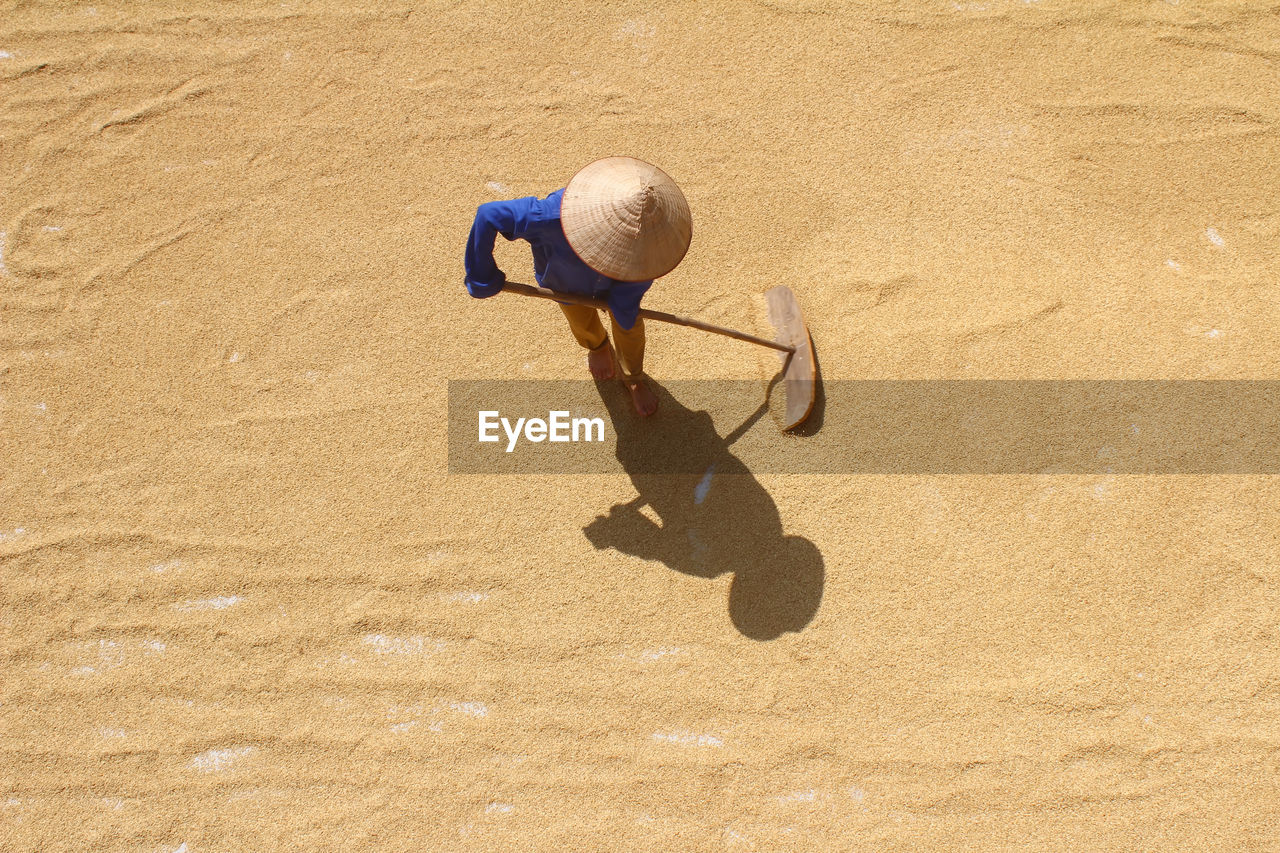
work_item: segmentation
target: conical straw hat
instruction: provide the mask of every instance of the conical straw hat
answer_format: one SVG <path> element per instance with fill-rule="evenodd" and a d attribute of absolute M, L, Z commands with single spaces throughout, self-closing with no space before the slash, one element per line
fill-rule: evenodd
<path fill-rule="evenodd" d="M 579 171 L 567 185 L 561 204 L 562 227 L 572 249 L 587 266 L 610 278 L 621 281 L 644 281 L 660 277 L 676 267 L 687 252 L 691 239 L 691 214 L 684 195 L 670 177 L 656 166 L 630 157 L 610 157 L 593 162 Z"/>

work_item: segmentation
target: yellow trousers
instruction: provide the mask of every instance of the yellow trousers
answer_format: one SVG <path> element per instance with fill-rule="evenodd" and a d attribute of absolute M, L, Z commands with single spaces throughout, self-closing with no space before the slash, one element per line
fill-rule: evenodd
<path fill-rule="evenodd" d="M 611 326 L 615 348 L 624 378 L 638 377 L 642 372 L 645 343 L 644 320 L 638 317 L 635 324 L 630 330 L 623 329 L 610 312 Z M 568 320 L 572 333 L 580 345 L 589 350 L 594 350 L 604 345 L 608 338 L 597 309 L 581 305 L 559 304 Z"/>

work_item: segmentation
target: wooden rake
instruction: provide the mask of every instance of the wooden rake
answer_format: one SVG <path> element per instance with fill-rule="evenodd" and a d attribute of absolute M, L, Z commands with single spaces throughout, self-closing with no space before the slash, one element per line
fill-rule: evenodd
<path fill-rule="evenodd" d="M 664 312 L 641 309 L 638 316 L 646 319 L 694 328 L 770 348 L 778 352 L 783 363 L 781 375 L 785 396 L 782 430 L 786 431 L 794 429 L 803 423 L 812 411 L 816 393 L 816 367 L 811 338 L 794 294 L 788 286 L 778 285 L 765 292 L 768 318 L 777 333 L 776 340 L 769 340 L 735 330 Z M 503 284 L 503 292 L 608 310 L 608 304 L 603 300 L 572 294 L 562 293 L 513 282 Z"/>

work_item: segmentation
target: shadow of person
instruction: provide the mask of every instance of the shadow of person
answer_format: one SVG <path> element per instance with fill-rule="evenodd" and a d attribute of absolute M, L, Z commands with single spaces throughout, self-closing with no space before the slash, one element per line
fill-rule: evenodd
<path fill-rule="evenodd" d="M 616 505 L 584 527 L 584 533 L 597 550 L 609 548 L 644 559 L 661 561 L 672 569 L 707 579 L 733 572 L 729 598 L 729 616 L 743 636 L 766 641 L 805 628 L 818 611 L 824 584 L 824 563 L 818 547 L 803 537 L 784 534 L 776 504 L 743 463 L 729 452 L 729 441 L 719 436 L 708 412 L 686 409 L 662 386 L 651 384 L 659 400 L 658 413 L 644 420 L 632 410 L 629 393 L 617 382 L 596 382 L 617 436 L 616 456 L 630 476 L 638 494 L 631 502 Z M 661 523 L 656 523 L 640 511 L 646 504 Z M 752 422 L 766 412 L 764 406 L 752 416 Z"/>

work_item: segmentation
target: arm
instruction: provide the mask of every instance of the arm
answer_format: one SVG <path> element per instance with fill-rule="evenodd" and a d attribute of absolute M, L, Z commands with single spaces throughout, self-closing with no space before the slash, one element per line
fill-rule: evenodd
<path fill-rule="evenodd" d="M 500 292 L 506 280 L 505 274 L 496 265 L 493 254 L 496 235 L 500 233 L 506 240 L 512 240 L 523 236 L 527 230 L 529 205 L 533 198 L 510 201 L 501 201 L 486 203 L 479 206 L 470 232 L 465 255 L 465 282 L 467 290 L 473 297 L 482 298 L 494 295 Z"/>
<path fill-rule="evenodd" d="M 650 287 L 653 281 L 643 282 L 620 282 L 610 287 L 607 298 L 610 310 L 622 328 L 629 330 L 634 327 L 639 313 L 641 299 Z"/>

